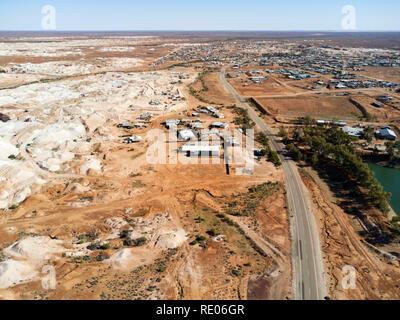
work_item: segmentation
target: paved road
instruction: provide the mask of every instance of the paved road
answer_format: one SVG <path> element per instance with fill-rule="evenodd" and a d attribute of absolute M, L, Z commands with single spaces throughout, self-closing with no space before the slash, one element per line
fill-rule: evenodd
<path fill-rule="evenodd" d="M 235 97 L 241 107 L 248 110 L 249 115 L 259 128 L 267 134 L 272 144 L 272 148 L 276 150 L 280 156 L 282 162 L 289 209 L 291 218 L 293 276 L 294 296 L 296 300 L 318 300 L 323 299 L 326 295 L 326 290 L 324 276 L 324 271 L 320 247 L 318 231 L 309 202 L 309 197 L 294 162 L 285 156 L 284 147 L 278 138 L 272 133 L 263 119 L 259 117 L 256 111 L 251 108 L 227 81 L 225 78 L 225 66 L 220 73 L 220 81 Z"/>

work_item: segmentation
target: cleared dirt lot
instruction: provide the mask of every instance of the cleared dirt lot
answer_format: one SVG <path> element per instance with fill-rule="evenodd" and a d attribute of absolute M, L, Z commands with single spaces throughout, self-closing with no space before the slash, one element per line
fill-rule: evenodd
<path fill-rule="evenodd" d="M 252 81 L 248 80 L 246 76 L 243 76 L 239 78 L 228 79 L 232 86 L 243 96 L 259 96 L 272 95 L 289 94 L 294 93 L 301 92 L 303 91 L 286 85 L 284 81 L 279 80 L 274 76 L 272 76 L 268 79 L 263 79 L 261 84 L 254 84 Z"/>
<path fill-rule="evenodd" d="M 379 79 L 396 83 L 399 83 L 400 79 L 400 68 L 396 67 L 391 68 L 375 67 L 365 67 L 365 71 L 360 71 L 355 73 L 368 77 L 370 77 L 375 79 Z"/>
<path fill-rule="evenodd" d="M 219 76 L 218 72 L 209 72 L 202 77 L 202 81 L 198 78 L 190 87 L 195 91 L 192 91 L 195 96 L 199 101 L 204 103 L 207 101 L 217 104 L 222 104 L 229 105 L 234 103 L 235 101 L 229 93 L 219 86 L 217 85 Z"/>
<path fill-rule="evenodd" d="M 367 95 L 355 95 L 351 98 L 365 108 L 368 113 L 371 114 L 373 120 L 376 121 L 390 122 L 391 121 L 398 121 L 400 118 L 400 108 L 399 99 L 394 98 L 392 102 L 385 104 L 383 108 L 379 108 L 372 105 L 375 102 L 379 102 L 375 99 L 381 94 L 377 91 L 375 95 L 372 92 Z"/>
<path fill-rule="evenodd" d="M 256 98 L 256 100 L 274 114 L 281 115 L 285 115 L 291 117 L 295 117 L 308 115 L 313 117 L 328 118 L 355 119 L 363 114 L 351 103 L 347 97 L 320 95 L 308 95 L 304 96 L 283 98 Z"/>

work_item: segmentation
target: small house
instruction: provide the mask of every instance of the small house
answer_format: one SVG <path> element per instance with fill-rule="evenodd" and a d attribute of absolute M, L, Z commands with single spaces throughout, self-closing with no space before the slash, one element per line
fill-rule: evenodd
<path fill-rule="evenodd" d="M 195 130 L 200 130 L 204 128 L 203 124 L 200 122 L 194 122 L 190 124 L 190 127 Z"/>
<path fill-rule="evenodd" d="M 161 101 L 159 100 L 152 100 L 148 103 L 151 105 L 160 105 L 161 103 Z"/>
<path fill-rule="evenodd" d="M 373 101 L 372 106 L 379 108 L 384 108 L 384 105 L 380 103 L 374 102 Z"/>
<path fill-rule="evenodd" d="M 148 124 L 139 122 L 134 125 L 136 129 L 137 128 L 147 128 L 148 126 Z"/>
<path fill-rule="evenodd" d="M 254 156 L 258 158 L 259 157 L 261 157 L 265 155 L 266 151 L 264 149 L 260 148 L 253 148 L 253 152 Z"/>
<path fill-rule="evenodd" d="M 185 141 L 196 140 L 196 137 L 193 131 L 191 130 L 180 130 L 178 133 L 178 139 L 181 141 Z"/>
<path fill-rule="evenodd" d="M 220 128 L 224 129 L 228 127 L 228 123 L 222 122 L 213 122 L 210 126 L 210 128 Z"/>
<path fill-rule="evenodd" d="M 124 143 L 129 144 L 140 142 L 144 139 L 140 136 L 133 136 L 135 137 L 130 137 L 125 139 L 124 142 Z"/>
<path fill-rule="evenodd" d="M 118 128 L 129 129 L 135 128 L 134 127 L 134 125 L 128 122 L 124 122 L 126 123 L 121 123 L 117 125 Z"/>
<path fill-rule="evenodd" d="M 376 132 L 377 137 L 384 140 L 389 140 L 393 141 L 397 140 L 397 136 L 394 131 L 389 128 L 391 127 L 383 127 L 385 128 L 378 129 Z"/>
<path fill-rule="evenodd" d="M 168 119 L 170 120 L 166 120 L 164 123 L 164 125 L 168 128 L 175 127 L 180 124 L 180 120 L 178 119 Z"/>
<path fill-rule="evenodd" d="M 217 112 L 212 115 L 216 118 L 222 119 L 225 118 L 224 114 L 220 113 L 221 112 Z"/>
<path fill-rule="evenodd" d="M 145 113 L 139 116 L 141 117 L 138 117 L 142 120 L 146 120 L 149 119 L 153 117 L 153 114 L 149 113 Z"/>

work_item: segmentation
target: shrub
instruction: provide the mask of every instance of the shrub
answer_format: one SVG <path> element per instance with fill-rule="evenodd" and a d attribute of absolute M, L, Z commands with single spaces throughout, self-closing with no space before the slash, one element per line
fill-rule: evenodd
<path fill-rule="evenodd" d="M 142 246 L 146 243 L 147 239 L 144 237 L 140 237 L 142 238 L 134 239 L 136 240 L 128 239 L 124 240 L 124 245 L 126 246 L 130 246 L 137 247 Z"/>
<path fill-rule="evenodd" d="M 288 133 L 285 128 L 286 127 L 281 126 L 279 130 L 279 131 L 278 135 L 283 138 L 287 138 L 288 137 Z"/>
<path fill-rule="evenodd" d="M 206 220 L 200 216 L 198 216 L 195 220 L 196 223 L 204 222 Z"/>
<path fill-rule="evenodd" d="M 111 249 L 111 247 L 110 243 L 107 243 L 100 246 L 101 251 L 102 250 L 107 250 Z"/>
<path fill-rule="evenodd" d="M 263 145 L 264 146 L 269 148 L 269 139 L 265 133 L 261 132 L 259 133 L 258 133 L 256 137 L 256 141 Z"/>
<path fill-rule="evenodd" d="M 92 196 L 83 196 L 85 197 L 80 197 L 79 200 L 84 201 L 93 201 L 94 199 L 94 197 Z"/>
<path fill-rule="evenodd" d="M 139 180 L 136 180 L 132 182 L 132 187 L 137 188 L 141 188 L 147 186 L 144 184 Z"/>
<path fill-rule="evenodd" d="M 237 277 L 241 275 L 240 271 L 238 270 L 232 270 L 232 274 L 235 276 L 237 276 Z"/>
<path fill-rule="evenodd" d="M 121 230 L 120 237 L 122 239 L 127 238 L 131 232 L 130 230 L 123 230 L 122 232 Z"/>
<path fill-rule="evenodd" d="M 400 216 L 396 216 L 392 218 L 392 222 L 395 223 L 400 222 Z"/>
<path fill-rule="evenodd" d="M 105 260 L 108 258 L 104 255 L 101 254 L 97 256 L 96 259 L 96 260 L 100 262 Z"/>
<path fill-rule="evenodd" d="M 218 233 L 215 228 L 210 229 L 208 232 L 207 230 L 207 234 L 211 235 L 209 236 L 214 236 L 218 235 Z"/>
<path fill-rule="evenodd" d="M 96 230 L 93 229 L 86 234 L 83 236 L 85 237 L 90 241 L 92 241 L 96 239 L 97 239 L 98 235 L 98 232 L 97 234 Z"/>
<path fill-rule="evenodd" d="M 98 243 L 92 243 L 86 247 L 88 248 L 86 249 L 93 251 L 100 249 L 100 247 Z"/>
<path fill-rule="evenodd" d="M 157 272 L 162 273 L 163 271 L 164 273 L 166 269 L 165 265 L 161 265 L 157 268 Z"/>

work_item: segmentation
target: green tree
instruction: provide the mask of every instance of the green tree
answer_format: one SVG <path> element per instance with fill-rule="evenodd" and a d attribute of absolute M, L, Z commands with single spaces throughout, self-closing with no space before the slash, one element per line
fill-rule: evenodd
<path fill-rule="evenodd" d="M 313 152 L 310 161 L 314 162 L 322 158 L 334 163 L 339 167 L 345 170 L 348 175 L 358 181 L 359 185 L 367 190 L 369 198 L 374 204 L 378 208 L 386 215 L 390 208 L 388 202 L 391 196 L 389 193 L 384 192 L 383 188 L 376 179 L 366 163 L 358 156 L 355 149 L 352 145 L 353 138 L 343 132 L 339 128 L 335 127 L 326 128 L 314 126 L 303 128 L 305 135 L 299 143 L 305 145 L 309 152 Z M 297 146 L 292 143 L 286 146 L 288 153 L 293 159 L 298 160 L 302 159 L 302 153 Z M 393 142 L 388 144 L 390 153 L 395 147 Z"/>
<path fill-rule="evenodd" d="M 362 137 L 364 139 L 369 143 L 371 142 L 374 135 L 374 129 L 372 127 L 369 127 L 365 128 L 363 132 Z"/>
<path fill-rule="evenodd" d="M 263 132 L 259 132 L 261 133 L 258 133 L 256 137 L 256 141 L 263 145 L 264 146 L 269 146 L 269 139 L 265 133 Z"/>
<path fill-rule="evenodd" d="M 302 155 L 299 149 L 292 143 L 288 145 L 287 146 L 288 153 L 291 158 L 293 158 L 293 160 L 297 161 L 301 160 L 302 156 Z"/>
<path fill-rule="evenodd" d="M 394 159 L 395 153 L 395 145 L 393 141 L 389 141 L 385 143 L 387 155 L 388 155 L 390 160 L 392 161 Z"/>
<path fill-rule="evenodd" d="M 288 133 L 284 126 L 281 126 L 279 130 L 279 131 L 278 135 L 284 139 L 288 138 Z"/>
<path fill-rule="evenodd" d="M 310 160 L 312 165 L 314 166 L 318 164 L 318 156 L 314 153 L 311 157 L 311 158 Z"/>
<path fill-rule="evenodd" d="M 282 164 L 277 153 L 274 151 L 270 151 L 268 156 L 268 160 L 271 162 L 277 167 L 281 166 Z"/>

